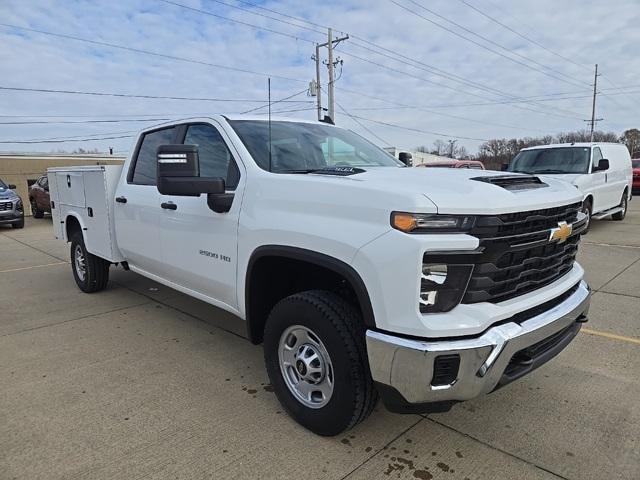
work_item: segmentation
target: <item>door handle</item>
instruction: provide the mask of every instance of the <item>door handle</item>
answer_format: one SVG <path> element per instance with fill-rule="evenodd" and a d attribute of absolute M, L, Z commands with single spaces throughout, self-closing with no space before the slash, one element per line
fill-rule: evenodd
<path fill-rule="evenodd" d="M 114 200 L 119 203 L 127 203 L 127 198 L 122 196 L 114 198 L 116 199 Z"/>
<path fill-rule="evenodd" d="M 175 203 L 169 202 L 164 202 L 162 203 L 161 204 L 161 208 L 166 209 L 173 210 L 177 210 L 177 206 Z"/>

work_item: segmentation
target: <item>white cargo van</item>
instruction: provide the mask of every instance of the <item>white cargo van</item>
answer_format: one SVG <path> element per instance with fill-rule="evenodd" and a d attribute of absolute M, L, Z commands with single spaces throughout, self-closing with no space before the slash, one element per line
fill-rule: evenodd
<path fill-rule="evenodd" d="M 614 220 L 623 220 L 626 214 L 627 206 L 632 190 L 632 170 L 630 156 L 626 145 L 615 143 L 572 143 L 543 145 L 522 149 L 509 165 L 509 171 L 548 176 L 570 182 L 584 194 L 583 212 L 590 218 L 600 219 L 611 215 Z"/>

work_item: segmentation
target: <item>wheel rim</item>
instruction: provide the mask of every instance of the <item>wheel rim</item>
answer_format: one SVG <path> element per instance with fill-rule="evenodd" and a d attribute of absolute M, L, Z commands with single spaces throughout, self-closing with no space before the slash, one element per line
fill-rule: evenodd
<path fill-rule="evenodd" d="M 80 245 L 76 245 L 74 252 L 74 261 L 76 273 L 80 281 L 84 282 L 86 275 L 86 263 L 84 254 L 82 249 Z"/>
<path fill-rule="evenodd" d="M 31 204 L 32 213 L 35 213 L 37 210 L 37 204 L 34 199 L 33 201 L 32 199 Z"/>
<path fill-rule="evenodd" d="M 278 349 L 280 370 L 286 385 L 290 391 L 299 402 L 310 408 L 318 409 L 326 405 L 332 397 L 334 385 L 334 374 L 331 360 L 325 346 L 316 334 L 305 326 L 295 325 L 286 329 L 281 336 Z"/>
<path fill-rule="evenodd" d="M 583 207 L 583 212 L 586 216 L 586 227 L 584 228 L 588 228 L 591 220 L 591 213 L 589 208 L 587 207 Z"/>

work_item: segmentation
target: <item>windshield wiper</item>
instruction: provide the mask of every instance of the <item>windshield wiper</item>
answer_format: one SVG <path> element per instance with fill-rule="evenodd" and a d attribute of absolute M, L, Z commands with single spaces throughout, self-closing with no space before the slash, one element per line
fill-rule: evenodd
<path fill-rule="evenodd" d="M 538 170 L 531 173 L 534 174 L 564 174 L 569 172 L 567 172 L 562 170 L 554 169 L 545 169 L 543 170 Z"/>
<path fill-rule="evenodd" d="M 365 170 L 361 168 L 345 166 L 333 166 L 331 167 L 327 167 L 311 169 L 291 169 L 279 170 L 275 173 L 305 174 L 318 173 L 329 175 L 347 176 L 365 172 Z"/>

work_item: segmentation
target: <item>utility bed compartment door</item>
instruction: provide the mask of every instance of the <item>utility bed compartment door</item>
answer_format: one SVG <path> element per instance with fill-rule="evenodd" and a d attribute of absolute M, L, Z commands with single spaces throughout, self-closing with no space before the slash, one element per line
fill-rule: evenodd
<path fill-rule="evenodd" d="M 104 171 L 101 170 L 97 171 L 90 171 L 84 172 L 84 194 L 86 202 L 86 215 L 84 219 L 86 228 L 85 232 L 86 244 L 87 248 L 90 252 L 103 258 L 110 259 L 114 256 L 112 248 L 111 219 L 106 195 L 107 189 Z"/>
<path fill-rule="evenodd" d="M 84 172 L 80 171 L 70 171 L 56 172 L 56 182 L 59 203 L 70 206 L 79 207 L 84 207 L 86 203 L 85 197 L 84 176 Z"/>

